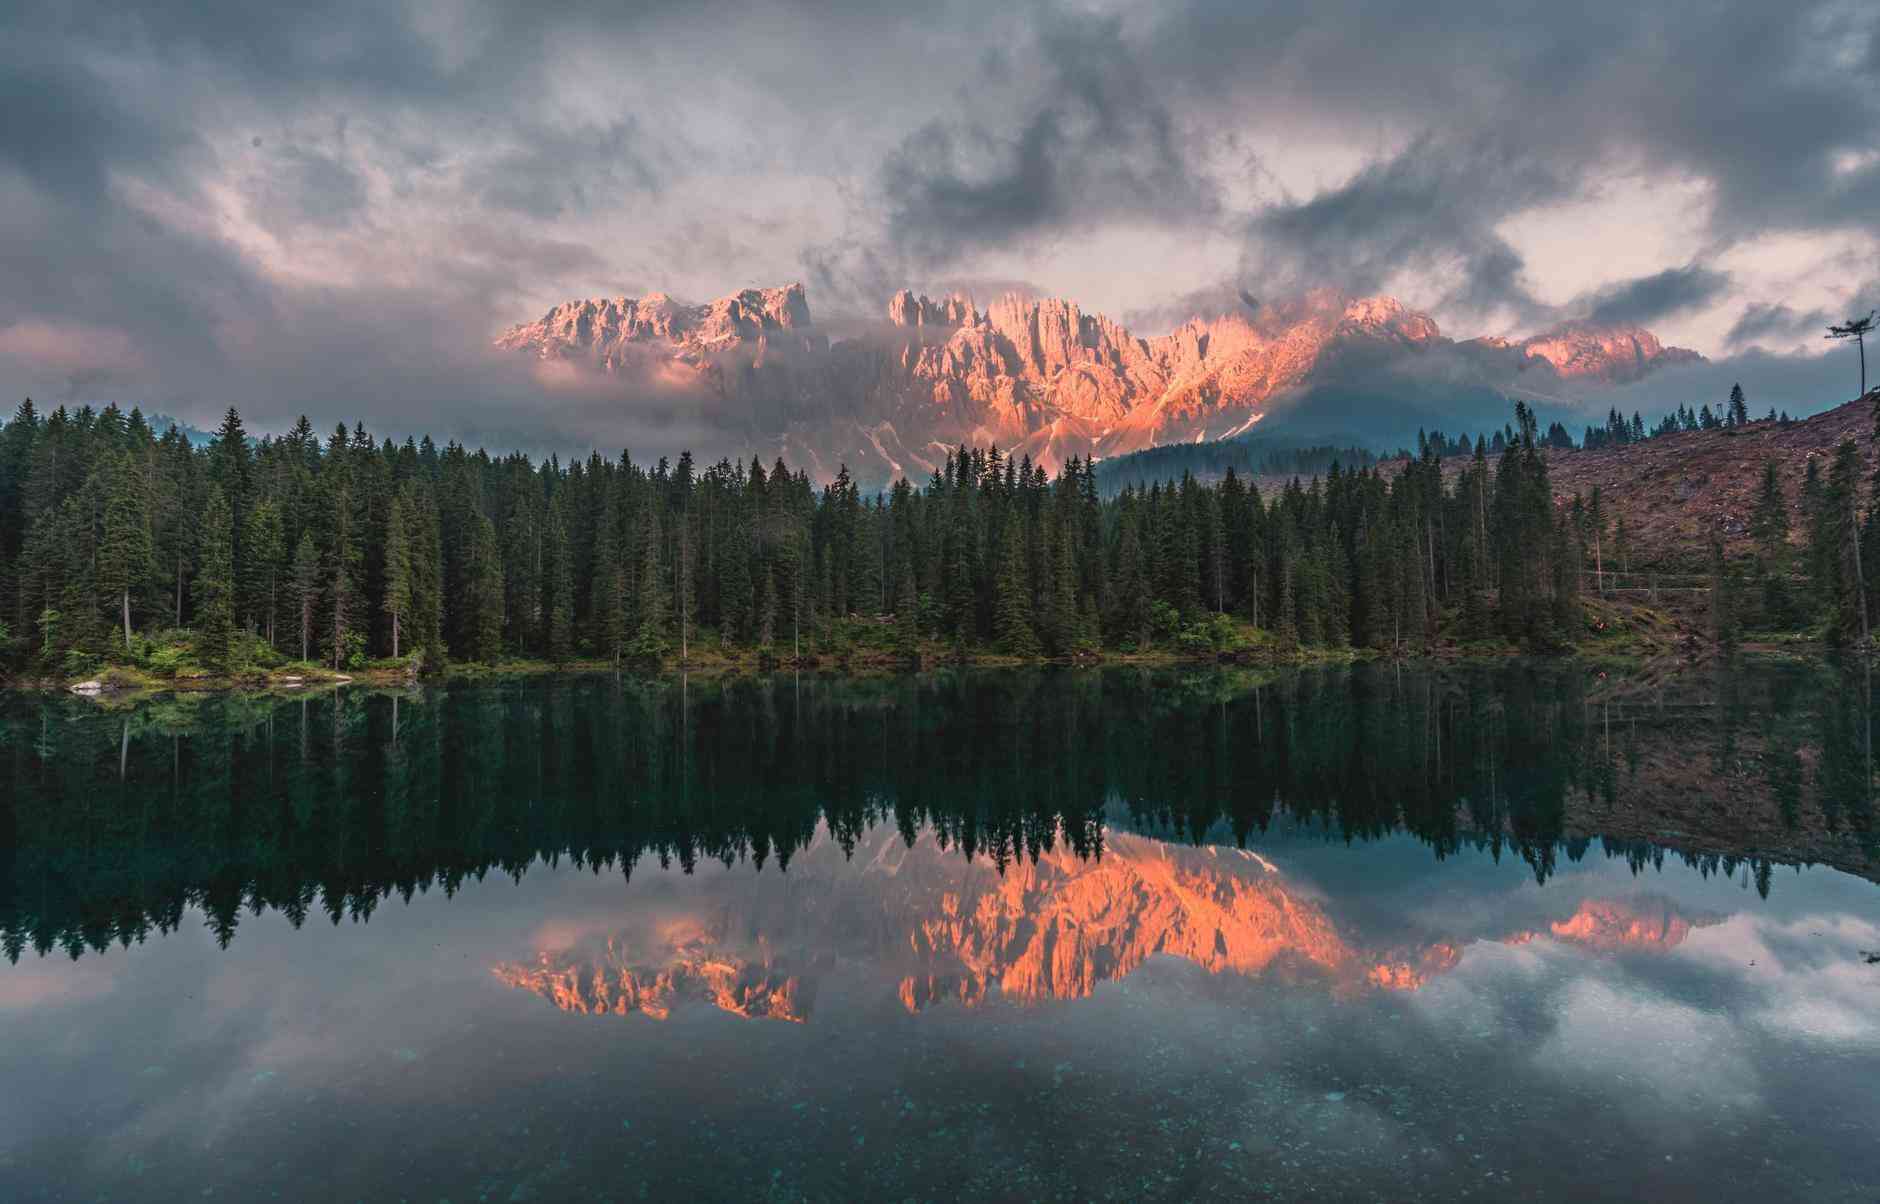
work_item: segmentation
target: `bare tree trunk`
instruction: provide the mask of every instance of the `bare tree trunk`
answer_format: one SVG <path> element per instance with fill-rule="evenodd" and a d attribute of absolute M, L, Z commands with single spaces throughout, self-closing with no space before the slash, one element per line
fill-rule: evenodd
<path fill-rule="evenodd" d="M 122 594 L 122 607 L 123 627 L 126 652 L 130 651 L 132 638 L 129 591 L 127 587 Z"/>

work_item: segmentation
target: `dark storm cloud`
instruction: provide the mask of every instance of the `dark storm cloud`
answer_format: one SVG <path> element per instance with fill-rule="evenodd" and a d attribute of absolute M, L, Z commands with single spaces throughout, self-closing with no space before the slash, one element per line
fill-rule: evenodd
<path fill-rule="evenodd" d="M 1703 223 L 1713 254 L 1754 233 L 1864 228 L 1879 209 L 1880 20 L 1872 6 L 1848 0 L 1712 4 L 1699 12 L 1671 0 L 1560 5 L 1531 0 L 1494 11 L 1453 0 L 1407 6 L 1387 0 L 1192 0 L 1152 6 L 1103 29 L 1102 53 L 1080 52 L 1099 79 L 1121 81 L 1135 104 L 1158 121 L 1112 144 L 1129 150 L 1123 168 L 1101 154 L 1112 143 L 1067 136 L 1058 119 L 1077 91 L 1046 86 L 972 119 L 951 117 L 921 128 L 885 159 L 878 178 L 890 246 L 931 263 L 1029 240 L 1074 236 L 1103 221 L 1183 211 L 1183 200 L 1213 202 L 1234 182 L 1270 181 L 1271 173 L 1241 145 L 1254 133 L 1269 160 L 1294 143 L 1374 141 L 1381 148 L 1357 171 L 1300 193 L 1270 196 L 1247 212 L 1241 276 L 1370 290 L 1397 270 L 1440 274 L 1428 302 L 1541 317 L 1521 254 L 1495 227 L 1533 207 L 1588 198 L 1614 173 L 1664 172 L 1709 182 L 1715 199 Z M 1027 61 L 999 60 L 1011 76 L 1067 77 L 1042 37 Z M 1168 181 L 1166 208 L 1144 202 L 1145 185 L 1159 173 Z M 1033 18 L 1042 29 L 1067 18 L 1048 4 Z M 1189 220 L 1205 224 L 1216 215 L 1210 204 L 1188 205 Z"/>
<path fill-rule="evenodd" d="M 304 411 L 335 417 L 375 416 L 419 429 L 479 408 L 511 412 L 539 389 L 486 358 L 487 331 L 514 315 L 510 299 L 533 273 L 604 272 L 593 249 L 561 241 L 534 225 L 501 220 L 503 209 L 560 210 L 609 204 L 656 184 L 630 119 L 597 126 L 551 121 L 530 103 L 549 71 L 539 27 L 521 8 L 502 14 L 453 62 L 413 24 L 422 8 L 349 4 L 268 9 L 254 5 L 25 6 L 0 15 L 0 267 L 10 286 L 0 294 L 0 385 L 49 400 L 115 398 L 197 415 L 239 403 L 263 430 Z M 367 261 L 343 284 L 305 284 L 273 276 L 253 249 L 220 237 L 208 188 L 217 181 L 241 195 L 255 224 L 288 250 L 324 238 L 369 233 L 368 169 L 406 196 L 465 150 L 491 141 L 512 147 L 465 176 L 470 203 L 439 217 L 439 236 L 452 249 L 423 266 L 423 281 L 389 282 Z M 385 118 L 381 141 L 370 151 L 349 133 L 348 110 Z"/>
<path fill-rule="evenodd" d="M 1726 337 L 1726 342 L 1733 347 L 1745 346 L 1763 340 L 1793 342 L 1812 334 L 1820 334 L 1833 320 L 1827 311 L 1818 309 L 1802 312 L 1780 303 L 1756 303 L 1749 306 L 1734 324 Z"/>
<path fill-rule="evenodd" d="M 1661 315 L 1726 296 L 1709 265 L 1751 233 L 1869 232 L 1880 194 L 1880 20 L 1871 4 L 1826 0 L 1773 4 L 1518 0 L 1490 16 L 1464 0 L 1189 0 L 1108 10 L 1043 0 L 952 0 L 908 9 L 843 0 L 777 6 L 330 0 L 283 6 L 233 0 L 14 0 L 0 17 L 0 392 L 97 390 L 199 416 L 239 402 L 262 430 L 295 415 L 381 418 L 388 427 L 564 428 L 663 437 L 701 419 L 655 391 L 610 403 L 557 404 L 485 349 L 491 331 L 536 309 L 542 289 L 670 288 L 669 276 L 750 284 L 754 254 L 808 269 L 818 317 L 875 313 L 892 287 L 951 276 L 1024 275 L 1049 283 L 1035 256 L 1076 253 L 1092 235 L 1121 225 L 1236 241 L 1218 308 L 1315 284 L 1371 291 L 1401 272 L 1428 279 L 1420 301 L 1531 319 L 1555 317 L 1505 226 L 1510 217 L 1591 196 L 1618 174 L 1687 176 L 1705 184 L 1701 259 L 1585 303 Z M 1761 297 L 1732 334 L 1736 343 L 1804 329 L 1814 317 Z M 1330 149 L 1336 169 L 1288 171 L 1288 156 Z M 682 213 L 654 204 L 691 186 Z"/>
<path fill-rule="evenodd" d="M 483 202 L 493 207 L 543 219 L 615 204 L 634 193 L 654 191 L 660 180 L 636 121 L 629 116 L 592 131 L 547 130 L 518 149 L 484 162 L 466 182 Z"/>
<path fill-rule="evenodd" d="M 1351 292 L 1375 292 L 1397 272 L 1420 269 L 1459 278 L 1448 299 L 1476 308 L 1502 302 L 1529 312 L 1536 308 L 1522 279 L 1522 258 L 1493 228 L 1501 215 L 1571 193 L 1573 184 L 1533 157 L 1490 141 L 1461 145 L 1421 138 L 1402 153 L 1361 170 L 1346 183 L 1305 200 L 1274 204 L 1249 222 L 1250 247 L 1241 275 L 1266 277 L 1291 290 L 1314 284 L 1335 284 Z"/>
<path fill-rule="evenodd" d="M 1246 286 L 1225 281 L 1181 294 L 1162 304 L 1130 310 L 1121 315 L 1122 324 L 1138 337 L 1166 333 L 1194 318 L 1208 319 L 1231 315 L 1251 318 L 1259 313 L 1262 303 Z"/>
<path fill-rule="evenodd" d="M 1715 410 L 1726 403 L 1733 385 L 1741 383 L 1752 415 L 1764 415 L 1771 406 L 1799 417 L 1854 398 L 1858 392 L 1857 366 L 1853 355 L 1778 354 L 1754 350 L 1742 354 L 1664 369 L 1642 380 L 1602 393 L 1593 409 L 1616 403 L 1623 412 L 1639 411 L 1649 422 L 1683 403 L 1695 408 L 1706 402 Z"/>
<path fill-rule="evenodd" d="M 264 224 L 279 234 L 290 234 L 302 226 L 336 228 L 345 226 L 359 215 L 366 205 L 366 185 L 360 174 L 336 155 L 316 147 L 283 146 L 271 167 L 254 185 L 251 195 Z"/>
<path fill-rule="evenodd" d="M 1586 317 L 1596 323 L 1632 324 L 1645 325 L 1669 316 L 1708 305 L 1721 297 L 1731 284 L 1727 274 L 1695 265 L 1687 265 L 1622 282 L 1599 291 L 1591 300 Z"/>
<path fill-rule="evenodd" d="M 1067 14 L 1043 9 L 1027 44 L 988 56 L 965 98 L 966 113 L 931 120 L 910 134 L 887 159 L 881 173 L 889 241 L 923 263 L 945 262 L 965 251 L 1074 232 L 1076 223 L 1097 219 L 1158 218 L 1187 221 L 1209 217 L 1219 207 L 1214 183 L 1190 161 L 1190 149 L 1151 73 L 1125 38 L 1122 19 Z M 1015 124 L 1006 120 L 1014 98 L 1020 115 Z"/>

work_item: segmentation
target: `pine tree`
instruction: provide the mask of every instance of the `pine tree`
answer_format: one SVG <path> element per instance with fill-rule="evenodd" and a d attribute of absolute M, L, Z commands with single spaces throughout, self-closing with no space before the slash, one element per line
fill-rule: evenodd
<path fill-rule="evenodd" d="M 1149 587 L 1134 512 L 1125 512 L 1122 517 L 1114 589 L 1111 593 L 1114 605 L 1110 621 L 1113 636 L 1119 644 L 1127 648 L 1139 647 L 1148 643 L 1150 632 Z"/>
<path fill-rule="evenodd" d="M 383 611 L 390 621 L 391 653 L 393 660 L 400 657 L 401 624 L 411 611 L 413 588 L 413 574 L 408 531 L 408 518 L 402 497 L 394 495 L 388 512 L 383 543 L 384 555 L 383 579 L 384 585 Z"/>
<path fill-rule="evenodd" d="M 1031 605 L 1031 588 L 1028 576 L 1021 526 L 1017 516 L 1007 516 L 1001 538 L 1000 565 L 997 580 L 994 622 L 996 640 L 1001 651 L 1013 656 L 1035 656 L 1038 652 L 1038 643 L 1032 622 Z"/>
<path fill-rule="evenodd" d="M 299 616 L 300 646 L 300 660 L 309 660 L 314 619 L 322 591 L 321 561 L 310 532 L 303 532 L 296 548 L 291 570 L 290 591 Z"/>
<path fill-rule="evenodd" d="M 718 559 L 721 569 L 719 596 L 722 628 L 727 635 L 740 641 L 753 638 L 754 599 L 751 566 L 752 551 L 748 525 L 741 498 L 731 501 L 733 513 L 727 525 L 724 546 Z"/>
<path fill-rule="evenodd" d="M 466 603 L 469 609 L 471 628 L 470 658 L 488 664 L 494 664 L 501 657 L 504 607 L 504 583 L 501 553 L 494 525 L 487 516 L 478 514 L 474 521 Z"/>
<path fill-rule="evenodd" d="M 1749 422 L 1746 398 L 1740 382 L 1732 386 L 1728 404 L 1728 424 L 1732 427 L 1746 426 Z"/>
<path fill-rule="evenodd" d="M 1860 641 L 1865 644 L 1868 633 L 1865 582 L 1862 570 L 1859 509 L 1860 454 L 1853 438 L 1846 438 L 1835 451 L 1816 524 L 1817 562 L 1826 570 L 1831 611 L 1830 635 L 1838 642 Z"/>
<path fill-rule="evenodd" d="M 551 659 L 558 663 L 566 661 L 572 653 L 574 612 L 573 579 L 570 551 L 559 496 L 551 502 L 548 514 L 546 559 L 548 579 L 547 587 L 549 624 L 548 648 Z"/>
<path fill-rule="evenodd" d="M 1071 531 L 1066 527 L 1057 530 L 1053 539 L 1053 557 L 1047 627 L 1049 648 L 1054 656 L 1067 656 L 1075 652 L 1079 641 L 1079 614 L 1076 565 Z"/>
<path fill-rule="evenodd" d="M 259 502 L 250 508 L 243 523 L 241 611 L 247 623 L 258 630 L 270 645 L 274 645 L 285 537 L 279 508 L 271 498 Z"/>
<path fill-rule="evenodd" d="M 673 612 L 680 639 L 680 664 L 685 664 L 689 656 L 689 645 L 692 626 L 696 620 L 696 559 L 693 547 L 693 531 L 684 511 L 677 517 L 673 553 Z"/>
<path fill-rule="evenodd" d="M 1755 506 L 1750 523 L 1750 533 L 1757 546 L 1757 575 L 1761 583 L 1760 600 L 1763 625 L 1771 630 L 1785 626 L 1791 619 L 1788 592 L 1790 519 L 1777 460 L 1771 458 L 1765 461 Z"/>
<path fill-rule="evenodd" d="M 640 660 L 657 661 L 665 652 L 665 582 L 660 559 L 662 537 L 658 518 L 650 505 L 643 509 L 638 554 L 638 593 L 635 609 L 636 625 L 632 648 L 633 655 Z"/>
<path fill-rule="evenodd" d="M 330 496 L 331 537 L 323 572 L 326 591 L 325 600 L 332 666 L 335 672 L 346 666 L 349 654 L 347 637 L 353 633 L 358 607 L 356 576 L 360 555 L 354 536 L 352 497 L 342 481 Z"/>
<path fill-rule="evenodd" d="M 123 643 L 128 654 L 132 641 L 132 595 L 155 575 L 156 568 L 146 506 L 140 487 L 141 479 L 124 456 L 108 466 L 110 479 L 96 573 L 99 589 L 107 605 L 121 611 Z"/>
<path fill-rule="evenodd" d="M 911 567 L 904 567 L 901 573 L 895 601 L 895 640 L 898 650 L 904 655 L 911 656 L 917 653 L 920 639 L 919 620 L 919 606 Z"/>
<path fill-rule="evenodd" d="M 428 662 L 432 657 L 443 660 L 443 550 L 439 511 L 431 491 L 407 482 L 401 489 L 408 522 L 408 538 L 412 588 L 409 620 L 405 625 L 409 632 L 408 645 L 425 654 Z"/>
<path fill-rule="evenodd" d="M 225 494 L 219 485 L 210 483 L 203 513 L 194 590 L 202 659 L 209 665 L 220 667 L 231 666 L 233 658 L 233 614 L 235 589 L 232 538 L 233 519 Z"/>
<path fill-rule="evenodd" d="M 613 661 L 617 669 L 625 650 L 627 631 L 626 596 L 626 578 L 621 556 L 618 515 L 609 507 L 599 535 L 595 556 L 590 613 L 596 651 L 602 656 Z"/>

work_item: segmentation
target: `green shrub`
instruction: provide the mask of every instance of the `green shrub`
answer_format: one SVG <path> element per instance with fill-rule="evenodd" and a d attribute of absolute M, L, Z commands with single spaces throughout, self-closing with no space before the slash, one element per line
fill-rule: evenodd
<path fill-rule="evenodd" d="M 59 666 L 61 676 L 82 678 L 94 676 L 103 664 L 103 659 L 92 653 L 77 649 L 70 649 L 64 653 Z"/>
<path fill-rule="evenodd" d="M 1181 629 L 1181 616 L 1179 611 L 1165 601 L 1157 600 L 1150 607 L 1150 626 L 1153 637 L 1160 640 L 1173 639 Z"/>

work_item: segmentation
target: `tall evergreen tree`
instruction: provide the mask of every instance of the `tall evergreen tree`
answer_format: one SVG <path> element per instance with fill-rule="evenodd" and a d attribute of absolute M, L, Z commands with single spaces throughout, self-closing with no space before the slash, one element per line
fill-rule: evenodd
<path fill-rule="evenodd" d="M 312 632 L 323 589 L 321 561 L 310 531 L 303 531 L 297 544 L 291 568 L 290 595 L 297 612 L 300 641 L 300 660 L 305 661 L 310 659 Z"/>
<path fill-rule="evenodd" d="M 1790 561 L 1788 544 L 1790 525 L 1788 505 L 1783 490 L 1778 462 L 1772 457 L 1765 461 L 1750 525 L 1750 533 L 1756 544 L 1761 618 L 1763 627 L 1773 629 L 1791 621 L 1788 582 Z"/>
<path fill-rule="evenodd" d="M 547 591 L 549 620 L 548 649 L 551 659 L 558 663 L 566 661 L 573 654 L 574 620 L 573 568 L 560 498 L 556 497 L 550 504 L 547 521 L 546 557 L 548 573 Z"/>
<path fill-rule="evenodd" d="M 467 579 L 468 591 L 465 601 L 469 611 L 471 642 L 468 650 L 472 659 L 492 664 L 501 656 L 504 606 L 504 583 L 502 557 L 494 524 L 486 515 L 477 515 L 474 522 Z"/>
<path fill-rule="evenodd" d="M 359 612 L 357 576 L 360 554 L 353 528 L 354 519 L 351 493 L 342 481 L 330 497 L 330 540 L 323 569 L 325 589 L 326 631 L 330 641 L 328 652 L 334 671 L 346 667 L 350 654 L 348 637 L 354 635 Z"/>
<path fill-rule="evenodd" d="M 271 646 L 276 638 L 276 622 L 285 549 L 285 533 L 278 505 L 271 498 L 253 504 L 242 523 L 244 556 L 241 566 L 240 611 L 246 624 L 258 631 Z"/>
<path fill-rule="evenodd" d="M 391 654 L 395 660 L 400 656 L 401 624 L 411 611 L 413 592 L 413 572 L 408 527 L 409 520 L 401 497 L 394 496 L 387 515 L 384 543 L 384 589 L 383 610 L 390 622 Z"/>
<path fill-rule="evenodd" d="M 1001 539 L 1000 566 L 996 584 L 995 635 L 1000 650 L 1015 656 L 1035 656 L 1039 650 L 1031 612 L 1031 591 L 1019 522 L 1015 516 L 1008 516 Z"/>
<path fill-rule="evenodd" d="M 96 571 L 100 591 L 107 605 L 120 611 L 124 647 L 128 653 L 132 640 L 132 598 L 155 574 L 154 548 L 147 517 L 148 509 L 141 487 L 143 478 L 133 468 L 127 455 L 120 455 L 109 466 L 109 485 Z"/>
<path fill-rule="evenodd" d="M 232 544 L 233 517 L 221 486 L 212 482 L 208 489 L 202 520 L 195 583 L 195 597 L 200 635 L 200 654 L 205 663 L 219 667 L 231 665 L 233 655 L 235 581 Z"/>

